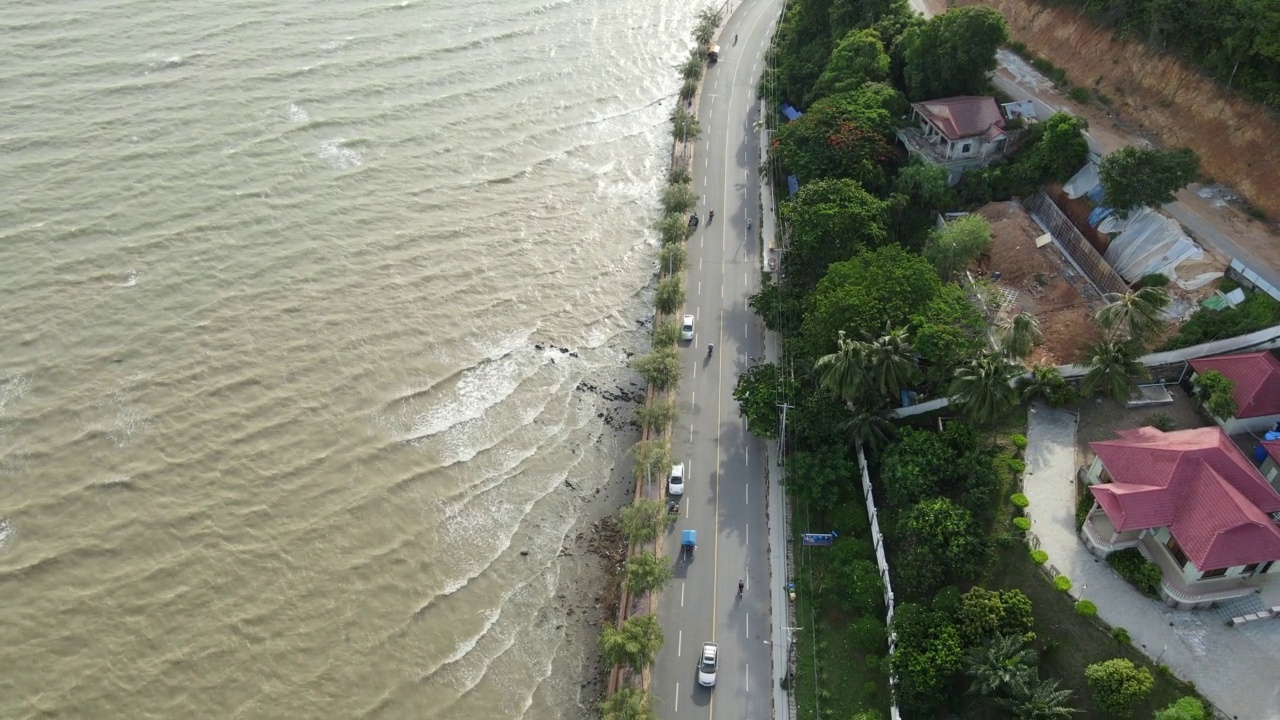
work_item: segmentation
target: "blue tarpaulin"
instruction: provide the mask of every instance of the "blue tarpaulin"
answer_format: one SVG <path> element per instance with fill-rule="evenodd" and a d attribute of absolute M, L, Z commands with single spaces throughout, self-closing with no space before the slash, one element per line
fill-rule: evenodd
<path fill-rule="evenodd" d="M 1099 183 L 1090 189 L 1086 194 L 1089 199 L 1096 203 L 1100 203 L 1103 201 L 1104 193 L 1104 187 Z"/>
<path fill-rule="evenodd" d="M 1088 224 L 1092 227 L 1096 228 L 1103 220 L 1114 213 L 1114 210 L 1110 208 L 1099 206 L 1092 210 L 1088 218 Z"/>
<path fill-rule="evenodd" d="M 781 112 L 788 121 L 794 121 L 804 114 L 797 110 L 792 106 L 784 102 L 781 106 Z"/>
<path fill-rule="evenodd" d="M 798 178 L 794 175 L 787 176 L 787 184 L 789 192 L 789 195 L 793 196 L 798 193 Z"/>

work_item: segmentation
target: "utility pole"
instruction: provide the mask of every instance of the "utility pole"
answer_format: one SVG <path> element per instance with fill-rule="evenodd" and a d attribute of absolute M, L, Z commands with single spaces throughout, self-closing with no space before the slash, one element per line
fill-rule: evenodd
<path fill-rule="evenodd" d="M 784 402 L 779 405 L 782 410 L 782 416 L 779 442 L 780 446 L 778 462 L 779 467 L 783 465 L 785 454 L 786 426 L 786 418 L 787 410 L 794 407 Z"/>

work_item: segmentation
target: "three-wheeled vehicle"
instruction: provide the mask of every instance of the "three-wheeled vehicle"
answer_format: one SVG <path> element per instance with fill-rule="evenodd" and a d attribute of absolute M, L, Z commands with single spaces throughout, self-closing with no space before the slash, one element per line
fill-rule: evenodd
<path fill-rule="evenodd" d="M 708 64 L 715 64 L 718 60 L 720 49 L 718 45 L 712 45 L 708 48 L 707 57 Z"/>
<path fill-rule="evenodd" d="M 684 558 L 688 560 L 692 560 L 696 546 L 696 530 L 687 529 L 682 531 L 681 553 Z"/>

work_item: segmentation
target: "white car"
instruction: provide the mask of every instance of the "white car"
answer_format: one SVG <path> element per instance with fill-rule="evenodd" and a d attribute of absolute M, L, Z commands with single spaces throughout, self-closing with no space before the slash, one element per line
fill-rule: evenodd
<path fill-rule="evenodd" d="M 683 340 L 690 341 L 694 339 L 694 315 L 688 314 L 683 317 L 681 329 L 681 337 Z"/>
<path fill-rule="evenodd" d="M 668 494 L 671 496 L 682 496 L 684 489 L 684 465 L 683 463 L 673 465 L 671 471 L 668 483 Z"/>
<path fill-rule="evenodd" d="M 714 687 L 716 683 L 716 675 L 718 664 L 718 646 L 714 643 L 703 643 L 701 657 L 698 666 L 698 674 L 697 679 L 700 686 L 707 687 Z"/>

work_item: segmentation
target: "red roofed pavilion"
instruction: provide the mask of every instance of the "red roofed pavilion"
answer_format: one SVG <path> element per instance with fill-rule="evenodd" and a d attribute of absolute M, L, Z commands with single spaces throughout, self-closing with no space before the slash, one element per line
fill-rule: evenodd
<path fill-rule="evenodd" d="M 1119 431 L 1119 439 L 1089 444 L 1097 456 L 1086 474 L 1095 503 L 1080 533 L 1095 554 L 1103 555 L 1132 546 L 1161 568 L 1164 579 L 1160 592 L 1168 604 L 1183 608 L 1202 607 L 1211 603 L 1255 592 L 1260 583 L 1280 574 L 1280 496 L 1219 426 L 1166 433 L 1151 427 Z"/>

